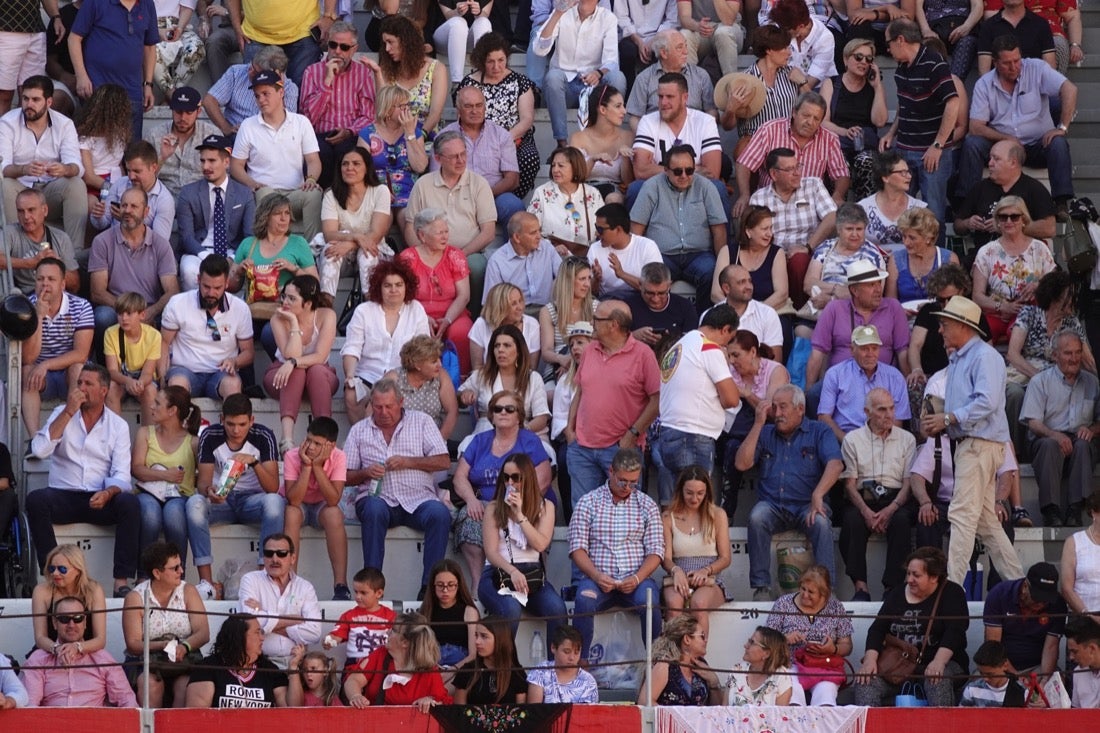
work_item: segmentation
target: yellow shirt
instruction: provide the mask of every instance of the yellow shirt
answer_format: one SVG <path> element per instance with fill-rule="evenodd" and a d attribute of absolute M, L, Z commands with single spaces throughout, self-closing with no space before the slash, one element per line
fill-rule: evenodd
<path fill-rule="evenodd" d="M 309 36 L 309 29 L 320 17 L 320 9 L 317 0 L 242 0 L 243 17 L 242 30 L 247 38 L 262 44 L 273 45 L 285 45 Z"/>
<path fill-rule="evenodd" d="M 162 352 L 162 337 L 161 333 L 148 324 L 142 324 L 140 340 L 136 343 L 127 339 L 125 347 L 125 364 L 119 364 L 127 372 L 134 375 L 139 374 L 147 361 L 151 360 L 155 362 L 160 359 Z M 104 335 L 104 354 L 119 358 L 119 348 L 120 326 L 116 324 L 108 328 Z M 154 377 L 158 376 L 154 371 Z"/>

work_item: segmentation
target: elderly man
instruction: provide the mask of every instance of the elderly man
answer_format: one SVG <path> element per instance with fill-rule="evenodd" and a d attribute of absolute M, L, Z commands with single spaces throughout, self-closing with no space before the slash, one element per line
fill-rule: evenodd
<path fill-rule="evenodd" d="M 1053 345 L 1055 364 L 1032 377 L 1028 384 L 1019 418 L 1029 429 L 1032 460 L 1044 525 L 1050 527 L 1081 527 L 1085 499 L 1093 492 L 1093 470 L 1100 456 L 1095 440 L 1100 433 L 1100 385 L 1095 374 L 1082 369 L 1083 344 L 1080 335 L 1071 331 L 1063 331 L 1055 336 Z"/>
<path fill-rule="evenodd" d="M 713 185 L 702 176 L 696 176 L 695 152 L 689 144 L 674 145 L 666 152 L 664 174 L 645 181 L 631 209 L 631 229 L 634 234 L 648 236 L 656 243 L 675 280 L 683 279 L 694 285 L 696 292 L 696 309 L 703 310 L 708 302 L 717 253 L 727 245 L 727 218 L 723 204 Z"/>
<path fill-rule="evenodd" d="M 724 302 L 737 314 L 739 321 L 738 330 L 746 330 L 752 332 L 761 344 L 768 345 L 776 355 L 784 353 L 784 337 L 783 328 L 778 314 L 774 308 L 764 302 L 753 299 L 754 286 L 749 271 L 741 265 L 733 264 L 726 267 L 719 273 L 718 283 L 725 298 Z"/>
<path fill-rule="evenodd" d="M 342 21 L 337 21 L 329 28 L 327 57 L 307 67 L 302 78 L 301 112 L 308 118 L 317 134 L 322 168 L 319 184 L 324 188 L 328 188 L 344 154 L 356 146 L 358 132 L 374 121 L 375 114 L 375 86 L 374 75 L 366 65 L 353 62 L 358 43 L 355 27 Z"/>
<path fill-rule="evenodd" d="M 633 88 L 636 78 L 638 69 L 647 67 L 657 59 L 657 50 L 652 46 L 657 37 L 679 27 L 675 0 L 665 0 L 661 2 L 651 2 L 651 0 L 623 0 L 614 4 L 614 11 L 618 21 L 620 39 L 618 49 L 620 67 L 625 75 L 628 89 Z"/>
<path fill-rule="evenodd" d="M 7 266 L 7 258 L 10 253 L 15 287 L 25 293 L 33 291 L 36 279 L 35 273 L 38 263 L 47 258 L 56 258 L 62 261 L 66 270 L 64 281 L 65 290 L 75 293 L 80 286 L 78 266 L 72 242 L 65 232 L 46 223 L 49 211 L 46 195 L 39 189 L 30 188 L 20 191 L 15 197 L 16 220 L 8 224 L 3 231 L 5 243 L 4 252 L 0 252 L 0 269 Z"/>
<path fill-rule="evenodd" d="M 224 74 L 212 75 L 216 81 L 203 98 L 203 107 L 212 123 L 226 136 L 235 133 L 244 119 L 260 113 L 251 86 L 253 78 L 264 70 L 277 73 L 284 82 L 284 105 L 291 112 L 297 111 L 300 91 L 298 86 L 293 80 L 286 78 L 287 56 L 279 46 L 266 46 L 257 53 L 250 63 L 231 65 Z"/>
<path fill-rule="evenodd" d="M 887 543 L 886 562 L 882 578 L 884 595 L 905 580 L 905 559 L 910 550 L 910 535 L 914 520 L 909 500 L 910 494 L 908 472 L 916 447 L 913 435 L 896 424 L 895 403 L 908 407 L 908 397 L 903 383 L 902 398 L 899 402 L 887 389 L 876 387 L 867 392 L 864 402 L 865 424 L 848 433 L 841 441 L 845 470 L 842 476 L 848 501 L 844 510 L 840 539 L 840 547 L 847 574 L 855 586 L 852 601 L 871 601 L 867 578 L 867 542 L 871 533 L 884 534 Z"/>
<path fill-rule="evenodd" d="M 615 300 L 602 300 L 597 307 L 593 317 L 595 337 L 582 354 L 574 379 L 574 394 L 570 406 L 568 422 L 562 432 L 567 444 L 567 463 L 571 481 L 574 513 L 581 497 L 597 488 L 607 477 L 612 459 L 620 448 L 634 448 L 644 441 L 642 437 L 659 412 L 660 373 L 655 354 L 631 336 L 631 315 L 625 303 Z"/>
<path fill-rule="evenodd" d="M 42 399 L 65 398 L 76 386 L 82 367 L 89 357 L 94 330 L 94 320 L 92 306 L 88 301 L 65 291 L 66 268 L 63 262 L 52 257 L 40 259 L 35 269 L 35 289 L 31 299 L 38 315 L 38 325 L 33 335 L 22 343 L 22 411 L 24 423 L 29 434 L 33 435 L 40 428 L 40 411 Z"/>
<path fill-rule="evenodd" d="M 895 411 L 894 405 L 898 405 L 895 424 L 900 427 L 911 415 L 905 376 L 894 366 L 879 361 L 882 342 L 876 327 L 872 325 L 857 326 L 851 333 L 851 357 L 831 367 L 825 372 L 817 414 L 817 419 L 829 426 L 839 441 L 866 422 L 866 400 L 872 389 L 884 389 L 891 397 L 891 414 Z"/>
<path fill-rule="evenodd" d="M 1023 146 L 1014 140 L 1000 140 L 991 147 L 988 161 L 989 177 L 981 180 L 969 190 L 963 201 L 955 210 L 954 224 L 956 233 L 971 234 L 976 244 L 983 245 L 999 236 L 992 212 L 995 205 L 1002 198 L 1009 195 L 1019 196 L 1027 207 L 1031 221 L 1025 224 L 1024 233 L 1034 238 L 1044 239 L 1054 237 L 1056 222 L 1056 207 L 1051 195 L 1042 183 L 1021 171 L 1026 159 L 1026 151 Z"/>
<path fill-rule="evenodd" d="M 528 308 L 537 308 L 550 302 L 553 284 L 563 259 L 549 241 L 542 237 L 539 219 L 534 215 L 521 210 L 512 216 L 507 225 L 509 240 L 489 258 L 485 275 L 483 299 L 494 286 L 503 282 L 513 284 L 521 290 Z"/>
<path fill-rule="evenodd" d="M 1024 57 L 1043 61 L 1052 68 L 1056 68 L 1057 62 L 1056 46 L 1050 25 L 1045 19 L 1028 8 L 1027 0 L 1005 0 L 1000 10 L 987 16 L 980 26 L 977 49 L 978 72 L 983 75 L 989 72 L 996 61 L 996 52 L 994 48 L 997 39 L 1009 35 L 1018 38 L 1021 43 L 1020 47 Z"/>
<path fill-rule="evenodd" d="M 20 109 L 6 111 L 0 119 L 0 160 L 3 177 L 2 183 L 4 214 L 9 222 L 16 219 L 16 195 L 23 190 L 34 187 L 42 192 L 54 214 L 53 220 L 58 221 L 74 245 L 83 248 L 88 209 L 87 190 L 82 178 L 84 171 L 75 127 L 70 119 L 52 110 L 54 83 L 46 76 L 32 76 L 22 85 Z"/>
<path fill-rule="evenodd" d="M 962 296 L 953 296 L 938 315 L 946 347 L 953 351 L 948 368 L 944 412 L 926 414 L 921 421 L 921 427 L 930 437 L 945 432 L 958 442 L 953 458 L 955 465 L 955 491 L 947 514 L 952 527 L 948 556 L 948 578 L 961 585 L 968 568 L 975 535 L 981 538 L 991 558 L 1007 579 L 1019 578 L 1024 574 L 1018 557 L 995 514 L 995 474 L 1004 457 L 1004 444 L 1009 435 L 1004 409 L 1005 364 L 1002 358 L 994 348 L 983 341 L 979 324 L 980 306 Z"/>
<path fill-rule="evenodd" d="M 890 22 L 886 31 L 889 52 L 899 64 L 894 76 L 897 88 L 897 113 L 890 128 L 880 141 L 880 150 L 895 147 L 914 173 L 910 193 L 920 191 L 929 208 L 939 221 L 944 221 L 947 204 L 947 184 L 954 170 L 953 155 L 943 155 L 944 148 L 949 142 L 960 112 L 960 101 L 948 66 L 943 57 L 923 45 L 920 27 L 912 20 L 901 18 Z"/>
<path fill-rule="evenodd" d="M 715 114 L 714 86 L 708 73 L 697 65 L 688 63 L 688 46 L 683 34 L 677 28 L 659 31 L 649 44 L 651 57 L 655 62 L 639 74 L 635 79 L 626 105 L 632 129 L 636 130 L 642 117 L 658 110 L 658 91 L 659 79 L 667 73 L 679 73 L 686 79 L 688 88 L 687 108 L 694 110 L 700 110 L 711 115 Z"/>
<path fill-rule="evenodd" d="M 300 85 L 307 67 L 318 60 L 321 54 L 320 42 L 325 40 L 334 21 L 338 20 L 336 0 L 283 0 L 277 7 L 278 12 L 263 0 L 225 0 L 230 19 L 246 62 L 250 61 L 264 45 L 277 45 L 283 49 L 288 59 L 288 76 Z"/>
<path fill-rule="evenodd" d="M 184 291 L 196 290 L 198 283 L 200 263 L 212 253 L 232 260 L 236 249 L 245 238 L 252 236 L 252 228 L 255 211 L 255 198 L 246 186 L 232 179 L 229 174 L 232 146 L 230 139 L 217 134 L 213 134 L 203 138 L 197 148 L 203 179 L 186 184 L 179 193 L 177 208 L 179 247 L 182 256 L 179 265 L 181 286 Z"/>
<path fill-rule="evenodd" d="M 595 227 L 598 237 L 589 247 L 588 259 L 592 267 L 593 293 L 603 298 L 626 298 L 640 290 L 642 272 L 645 266 L 652 263 L 663 263 L 662 255 L 656 243 L 651 239 L 631 233 L 631 224 L 629 212 L 623 204 L 606 204 L 596 211 Z"/>
<path fill-rule="evenodd" d="M 1068 622 L 1065 632 L 1069 659 L 1076 665 L 1072 673 L 1073 684 L 1072 703 L 1073 708 L 1100 708 L 1100 623 L 1092 616 L 1079 616 Z"/>
<path fill-rule="evenodd" d="M 28 658 L 23 674 L 29 707 L 118 707 L 137 708 L 138 703 L 119 662 L 105 649 L 84 653 L 84 641 L 92 617 L 83 600 L 71 595 L 56 600 L 51 609 L 48 621 L 57 635 L 53 653 L 36 648 Z"/>
<path fill-rule="evenodd" d="M 765 166 L 769 172 L 771 183 L 754 191 L 749 200 L 749 205 L 766 207 L 774 213 L 773 226 L 773 243 L 782 248 L 786 254 L 790 294 L 796 307 L 800 307 L 808 299 L 803 290 L 804 277 L 810 262 L 812 250 L 834 234 L 837 204 L 830 196 L 822 180 L 816 177 L 803 178 L 801 164 L 797 153 L 790 148 L 773 148 L 765 157 Z"/>
<path fill-rule="evenodd" d="M 643 265 L 639 291 L 632 292 L 624 298 L 631 312 L 634 338 L 648 344 L 660 359 L 668 348 L 685 334 L 694 329 L 698 322 L 698 316 L 692 303 L 684 297 L 672 293 L 672 279 L 670 270 L 663 262 L 659 261 Z"/>
<path fill-rule="evenodd" d="M 751 511 L 748 523 L 750 578 L 754 601 L 775 600 L 771 586 L 771 538 L 777 530 L 799 529 L 808 534 L 812 544 L 816 562 L 827 568 L 835 576 L 834 550 L 829 509 L 825 498 L 842 473 L 843 463 L 840 448 L 835 437 L 825 424 L 805 417 L 806 403 L 803 391 L 795 385 L 785 385 L 776 390 L 771 400 L 763 400 L 757 405 L 753 426 L 737 451 L 734 466 L 740 472 L 755 466 L 759 468 L 758 500 Z M 774 417 L 774 424 L 765 425 L 769 417 Z"/>
<path fill-rule="evenodd" d="M 678 21 L 688 44 L 688 63 L 698 64 L 700 59 L 707 56 L 715 56 L 723 75 L 736 72 L 738 54 L 745 36 L 745 28 L 738 22 L 741 3 L 736 0 L 677 0 Z"/>
<path fill-rule="evenodd" d="M 159 179 L 173 196 L 179 196 L 182 187 L 200 178 L 202 173 L 199 151 L 196 143 L 220 131 L 210 121 L 198 119 L 203 96 L 193 87 L 180 87 L 171 94 L 168 104 L 172 112 L 172 120 L 149 126 L 144 132 L 144 138 L 158 152 Z"/>
<path fill-rule="evenodd" d="M 138 568 L 140 513 L 137 496 L 131 492 L 131 444 L 129 428 L 124 419 L 104 407 L 110 380 L 106 368 L 89 362 L 85 364 L 77 380 L 76 388 L 69 392 L 66 401 L 53 410 L 45 426 L 34 435 L 30 448 L 31 456 L 41 459 L 50 458 L 48 488 L 28 492 L 26 499 L 26 509 L 33 542 L 40 567 L 57 543 L 53 525 L 85 522 L 102 526 L 115 524 L 113 577 L 116 597 L 123 597 L 129 592 L 128 579 L 135 576 Z"/>
<path fill-rule="evenodd" d="M 582 659 L 587 659 L 593 635 L 594 614 L 616 606 L 632 607 L 641 619 L 643 639 L 648 626 L 655 639 L 660 632 L 660 613 L 654 603 L 652 615 L 647 618 L 646 609 L 647 597 L 657 598 L 658 586 L 652 577 L 666 551 L 660 515 L 656 503 L 639 488 L 644 464 L 641 453 L 636 448 L 623 448 L 616 451 L 611 461 L 608 480 L 599 487 L 587 492 L 576 505 L 569 527 L 570 554 L 576 577 L 578 573 L 574 626 L 580 631 L 582 638 Z"/>
<path fill-rule="evenodd" d="M 285 94 L 282 78 L 276 72 L 262 71 L 252 79 L 252 89 L 260 112 L 242 122 L 235 138 L 230 169 L 232 177 L 254 192 L 257 203 L 273 193 L 281 193 L 289 197 L 294 220 L 293 229 L 311 241 L 320 231 L 322 191 L 317 181 L 322 172 L 317 139 L 309 119 L 302 115 L 288 111 L 284 105 Z"/>
<path fill-rule="evenodd" d="M 110 187 L 109 203 L 102 200 L 96 201 L 90 209 L 90 221 L 94 228 L 101 231 L 111 226 L 120 217 L 120 204 L 123 194 L 132 188 L 139 188 L 146 193 L 146 211 L 142 222 L 164 241 L 170 240 L 176 213 L 174 195 L 159 179 L 160 166 L 156 151 L 151 144 L 142 139 L 127 146 L 122 160 L 128 176 Z"/>
<path fill-rule="evenodd" d="M 515 192 L 519 185 L 519 170 L 515 143 L 507 129 L 486 118 L 486 102 L 484 92 L 478 86 L 467 86 L 458 90 L 456 102 L 459 120 L 446 126 L 443 131 L 453 131 L 459 134 L 465 144 L 468 164 L 471 171 L 482 176 L 490 186 L 496 204 L 497 222 L 505 228 L 513 215 L 526 209 L 523 202 Z"/>
<path fill-rule="evenodd" d="M 371 394 L 371 415 L 352 426 L 344 446 L 347 456 L 347 486 L 359 486 L 354 510 L 362 526 L 363 566 L 383 568 L 387 529 L 398 525 L 409 526 L 424 533 L 424 564 L 421 582 L 421 598 L 426 588 L 430 570 L 446 553 L 452 517 L 437 495 L 433 477 L 434 472 L 447 470 L 450 463 L 446 444 L 436 425 L 424 412 L 405 410 L 403 397 L 396 381 L 384 378 L 374 384 Z"/>
<path fill-rule="evenodd" d="M 296 645 L 310 646 L 322 640 L 322 615 L 314 587 L 309 581 L 294 572 L 297 562 L 296 550 L 290 537 L 280 532 L 266 536 L 262 542 L 263 569 L 244 574 L 241 578 L 238 598 L 241 609 L 257 615 L 264 632 L 263 653 L 281 668 L 285 668 Z"/>
<path fill-rule="evenodd" d="M 795 101 L 790 118 L 778 118 L 765 123 L 752 135 L 750 143 L 737 157 L 736 173 L 739 196 L 734 205 L 733 216 L 739 218 L 750 201 L 752 190 L 750 182 L 752 173 L 759 173 L 759 186 L 765 186 L 772 180 L 770 167 L 766 165 L 768 154 L 779 147 L 798 151 L 801 175 L 831 181 L 833 188 L 832 198 L 838 205 L 844 201 L 850 185 L 850 173 L 837 135 L 822 126 L 826 111 L 826 100 L 813 91 L 802 93 Z"/>
<path fill-rule="evenodd" d="M 1060 203 L 1073 197 L 1072 166 L 1067 133 L 1077 111 L 1078 87 L 1042 60 L 1021 58 L 1020 39 L 1010 35 L 997 38 L 993 45 L 994 69 L 982 76 L 975 85 L 970 110 L 970 131 L 963 143 L 957 188 L 961 192 L 969 192 L 980 180 L 994 143 L 1003 140 L 1021 143 L 1026 153 L 1024 164 L 1032 167 L 1045 166 L 1048 170 L 1053 198 Z M 1052 119 L 1050 100 L 1059 99 L 1060 119 L 1056 127 Z"/>
<path fill-rule="evenodd" d="M 1058 590 L 1059 576 L 1057 568 L 1049 562 L 1039 562 L 1029 568 L 1026 578 L 1004 581 L 991 588 L 985 601 L 983 612 L 986 640 L 999 641 L 1005 645 L 1010 664 L 1009 671 L 1014 674 L 1023 674 L 1032 671 L 1044 676 L 1054 673 L 1058 664 L 1060 640 L 1065 629 L 1067 606 Z"/>
<path fill-rule="evenodd" d="M 660 417 L 661 427 L 653 452 L 655 462 L 659 468 L 659 499 L 662 506 L 667 506 L 671 501 L 676 478 L 688 466 L 699 465 L 709 472 L 713 471 L 716 440 L 723 430 L 727 415 L 726 410 L 740 406 L 740 392 L 732 377 L 725 350 L 738 328 L 738 317 L 730 306 L 721 304 L 707 311 L 698 328 L 687 333 L 668 349 L 661 361 Z"/>

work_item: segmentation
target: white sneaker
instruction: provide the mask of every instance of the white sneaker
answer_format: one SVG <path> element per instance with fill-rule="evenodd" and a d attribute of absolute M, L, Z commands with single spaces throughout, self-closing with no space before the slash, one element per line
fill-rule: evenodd
<path fill-rule="evenodd" d="M 204 601 L 215 600 L 217 595 L 216 589 L 211 583 L 204 579 L 201 579 L 194 587 Z"/>

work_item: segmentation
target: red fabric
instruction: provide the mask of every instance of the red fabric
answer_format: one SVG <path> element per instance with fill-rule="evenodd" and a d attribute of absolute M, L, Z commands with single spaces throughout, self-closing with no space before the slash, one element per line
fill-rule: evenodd
<path fill-rule="evenodd" d="M 411 681 L 404 685 L 395 685 L 386 690 L 384 699 L 386 705 L 410 705 L 415 701 L 428 695 L 442 704 L 453 704 L 453 699 L 446 691 L 439 670 L 428 672 L 420 672 L 410 673 Z M 362 662 L 347 671 L 352 672 L 364 672 L 367 677 L 367 682 L 363 695 L 373 704 L 382 688 L 383 682 L 386 676 L 383 665 L 388 653 L 384 647 L 376 650 Z M 392 670 L 392 659 L 385 669 Z"/>

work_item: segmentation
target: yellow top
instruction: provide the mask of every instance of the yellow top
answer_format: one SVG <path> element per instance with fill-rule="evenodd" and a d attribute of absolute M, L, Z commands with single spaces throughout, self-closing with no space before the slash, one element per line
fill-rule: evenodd
<path fill-rule="evenodd" d="M 309 29 L 320 17 L 319 3 L 315 0 L 242 0 L 242 11 L 243 15 L 242 30 L 247 38 L 262 44 L 273 45 L 285 45 L 309 36 Z M 253 21 L 258 20 L 259 28 Z"/>

